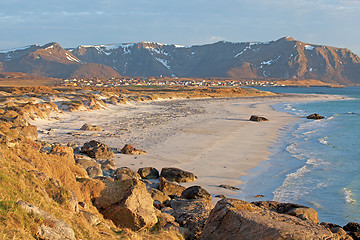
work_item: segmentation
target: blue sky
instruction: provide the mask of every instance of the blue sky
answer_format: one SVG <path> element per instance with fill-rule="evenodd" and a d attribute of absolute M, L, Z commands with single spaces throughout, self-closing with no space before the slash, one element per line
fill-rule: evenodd
<path fill-rule="evenodd" d="M 284 36 L 291 36 L 296 39 L 304 42 L 348 48 L 360 55 L 360 0 L 206 0 L 111 0 L 64 0 L 60 1 L 46 0 L 0 0 L 0 50 L 9 49 L 34 44 L 44 44 L 55 41 L 64 47 L 75 47 L 82 44 L 105 44 L 148 41 L 189 46 L 215 42 L 221 40 L 237 42 L 260 41 L 269 41 L 278 39 Z"/>

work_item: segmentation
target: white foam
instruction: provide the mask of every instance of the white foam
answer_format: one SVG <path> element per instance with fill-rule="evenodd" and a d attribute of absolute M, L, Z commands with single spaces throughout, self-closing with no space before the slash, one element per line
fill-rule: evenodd
<path fill-rule="evenodd" d="M 353 197 L 353 195 L 352 191 L 346 188 L 344 188 L 344 195 L 346 203 L 351 204 L 355 204 L 357 203 L 355 199 L 351 198 Z"/>

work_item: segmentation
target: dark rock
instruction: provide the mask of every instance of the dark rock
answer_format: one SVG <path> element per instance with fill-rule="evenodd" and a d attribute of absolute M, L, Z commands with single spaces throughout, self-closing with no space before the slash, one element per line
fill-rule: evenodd
<path fill-rule="evenodd" d="M 188 199 L 204 199 L 210 201 L 212 201 L 212 197 L 211 196 L 205 189 L 200 186 L 191 186 L 184 190 L 181 194 L 181 198 Z"/>
<path fill-rule="evenodd" d="M 254 115 L 253 114 L 250 118 L 250 121 L 254 121 L 258 122 L 263 121 L 268 121 L 268 119 L 267 118 Z"/>
<path fill-rule="evenodd" d="M 162 177 L 159 178 L 160 182 L 159 189 L 164 193 L 167 195 L 173 195 L 180 196 L 181 194 L 186 188 L 182 186 L 175 182 L 171 182 Z"/>
<path fill-rule="evenodd" d="M 108 159 L 104 161 L 101 164 L 101 168 L 104 170 L 116 170 L 116 166 L 114 162 L 112 160 Z"/>
<path fill-rule="evenodd" d="M 190 182 L 195 181 L 196 178 L 194 174 L 190 172 L 185 171 L 178 168 L 163 168 L 161 172 L 160 176 L 170 181 L 181 182 Z"/>
<path fill-rule="evenodd" d="M 127 144 L 119 151 L 124 154 L 137 155 L 141 155 L 146 154 L 146 152 L 135 148 L 131 145 Z"/>
<path fill-rule="evenodd" d="M 143 168 L 139 168 L 138 171 L 137 171 L 141 178 L 146 179 L 158 179 L 159 177 L 159 173 L 157 169 L 152 167 L 145 167 Z"/>
<path fill-rule="evenodd" d="M 343 229 L 346 231 L 353 232 L 360 232 L 360 224 L 355 222 L 351 222 L 347 223 L 344 227 L 343 225 Z"/>
<path fill-rule="evenodd" d="M 315 120 L 324 119 L 325 117 L 320 115 L 316 113 L 315 113 L 313 114 L 312 114 L 308 116 L 307 115 L 307 119 L 314 119 Z"/>
<path fill-rule="evenodd" d="M 220 185 L 219 186 L 219 187 L 231 190 L 242 190 L 240 188 L 228 185 L 222 184 Z"/>
<path fill-rule="evenodd" d="M 280 214 L 265 208 L 259 207 L 254 204 L 235 199 L 227 198 L 219 201 L 211 212 L 205 225 L 201 239 L 221 240 L 240 239 L 267 239 L 271 240 L 280 239 L 304 240 L 313 239 L 340 239 L 320 225 L 285 214 Z"/>
<path fill-rule="evenodd" d="M 113 152 L 110 147 L 100 142 L 93 140 L 92 141 L 85 143 L 81 149 L 81 152 L 85 153 L 89 156 L 96 159 L 109 159 L 113 158 Z"/>

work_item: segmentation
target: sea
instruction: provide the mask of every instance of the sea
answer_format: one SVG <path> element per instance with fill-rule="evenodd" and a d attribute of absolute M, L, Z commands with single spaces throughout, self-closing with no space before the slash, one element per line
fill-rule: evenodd
<path fill-rule="evenodd" d="M 235 197 L 248 201 L 270 200 L 295 203 L 311 207 L 318 211 L 320 222 L 329 222 L 342 225 L 352 221 L 360 223 L 360 87 L 331 88 L 321 87 L 300 88 L 296 87 L 261 87 L 257 89 L 280 93 L 332 94 L 344 96 L 346 100 L 308 102 L 298 103 L 290 103 L 274 105 L 273 108 L 299 117 L 296 121 L 283 127 L 279 133 L 279 141 L 269 149 L 271 153 L 268 160 L 263 162 L 257 167 L 249 171 L 247 176 L 241 178 L 245 183 L 241 185 L 242 191 Z M 326 118 L 321 120 L 310 120 L 305 117 L 313 113 L 318 113 Z M 259 194 L 265 197 L 255 198 Z"/>

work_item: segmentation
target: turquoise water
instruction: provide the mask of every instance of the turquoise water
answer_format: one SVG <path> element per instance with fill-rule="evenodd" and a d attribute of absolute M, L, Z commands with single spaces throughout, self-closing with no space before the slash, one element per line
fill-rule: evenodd
<path fill-rule="evenodd" d="M 350 221 L 360 222 L 360 114 L 360 87 L 349 87 L 340 89 L 328 88 L 258 88 L 275 92 L 303 93 L 334 94 L 354 98 L 350 100 L 313 102 L 309 103 L 293 103 L 277 105 L 273 108 L 300 116 L 297 121 L 285 127 L 281 130 L 279 143 L 270 148 L 271 154 L 269 160 L 261 163 L 259 167 L 251 170 L 249 176 L 242 178 L 246 183 L 242 186 L 243 190 L 238 197 L 247 201 L 268 200 L 297 203 L 312 207 L 319 212 L 319 220 L 344 225 Z M 326 117 L 326 119 L 314 121 L 305 118 L 312 113 L 317 113 Z M 256 194 L 262 194 L 265 198 L 253 199 Z"/>

